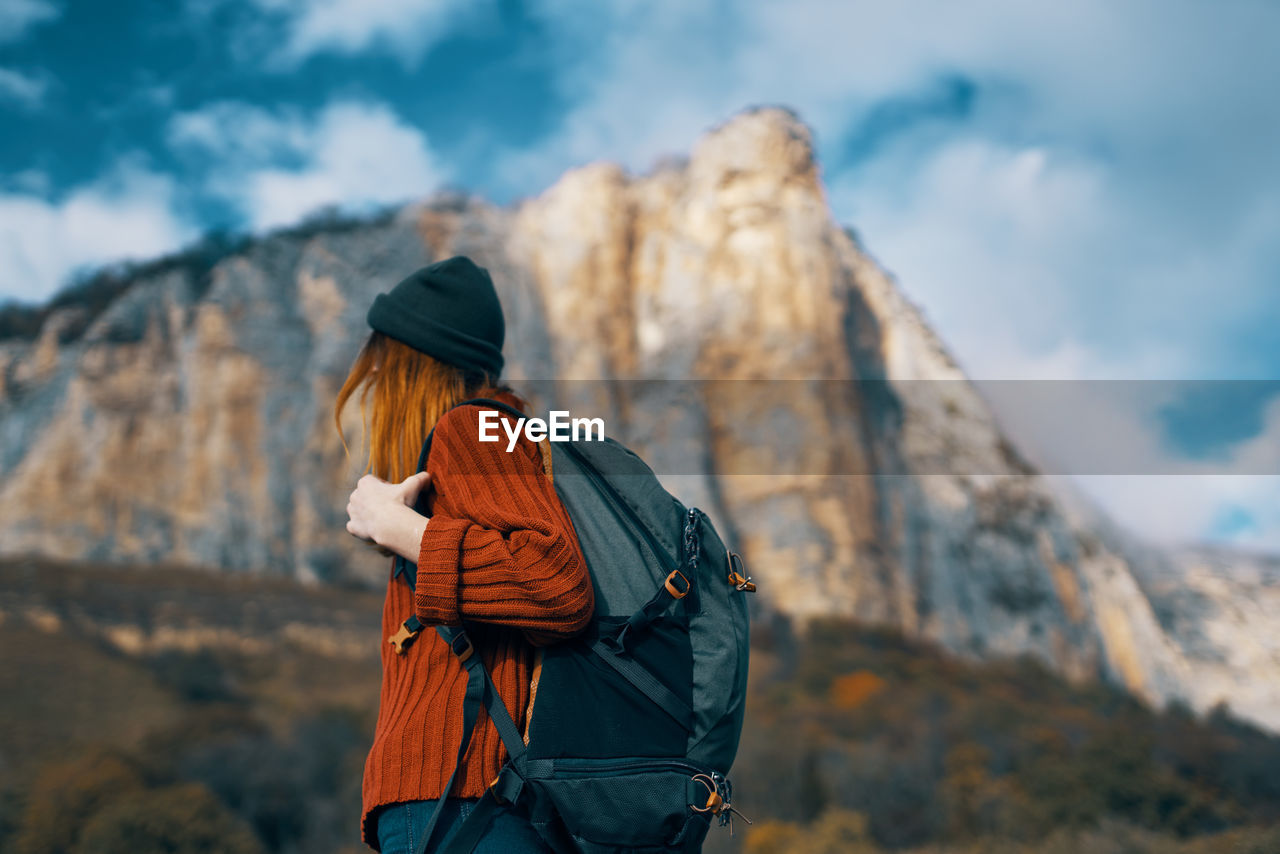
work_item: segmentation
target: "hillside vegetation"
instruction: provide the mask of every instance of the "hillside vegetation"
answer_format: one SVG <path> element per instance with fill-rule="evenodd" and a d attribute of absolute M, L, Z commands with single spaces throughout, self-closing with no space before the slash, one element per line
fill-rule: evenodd
<path fill-rule="evenodd" d="M 376 713 L 378 596 L 241 577 L 10 561 L 0 566 L 0 850 L 8 852 L 356 852 L 361 768 Z M 1202 721 L 1179 709 L 1157 714 L 1115 689 L 1097 685 L 1071 686 L 1030 662 L 972 664 L 890 634 L 834 620 L 816 624 L 801 638 L 783 621 L 756 625 L 747 731 L 733 776 L 736 804 L 755 824 L 736 823 L 733 839 L 714 827 L 706 849 L 756 854 L 846 852 L 1117 854 L 1262 854 L 1280 851 L 1280 740 L 1235 721 L 1224 709 Z"/>
<path fill-rule="evenodd" d="M 1220 707 L 1204 721 L 1177 707 L 1159 714 L 1116 688 L 1100 684 L 1070 685 L 1032 661 L 972 664 L 894 635 L 831 620 L 815 624 L 801 641 L 783 624 L 756 630 L 749 723 L 734 775 L 737 799 L 767 820 L 756 822 L 745 842 L 749 854 L 844 852 L 862 854 L 907 849 L 923 854 L 995 852 L 1069 854 L 1206 854 L 1210 852 L 1280 853 L 1280 739 L 1241 723 Z"/>

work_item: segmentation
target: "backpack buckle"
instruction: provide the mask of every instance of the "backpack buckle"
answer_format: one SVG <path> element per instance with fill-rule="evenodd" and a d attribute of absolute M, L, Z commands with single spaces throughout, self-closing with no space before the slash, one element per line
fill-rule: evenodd
<path fill-rule="evenodd" d="M 665 580 L 664 585 L 667 592 L 671 595 L 673 599 L 679 600 L 687 596 L 691 589 L 691 585 L 687 577 L 678 570 L 672 570 Z M 683 590 L 673 582 L 678 578 L 683 585 Z"/>
<path fill-rule="evenodd" d="M 393 647 L 394 651 L 397 655 L 404 655 L 408 647 L 420 633 L 421 629 L 415 630 L 411 630 L 408 625 L 408 621 L 402 623 L 397 632 L 393 635 L 387 638 L 387 642 Z"/>

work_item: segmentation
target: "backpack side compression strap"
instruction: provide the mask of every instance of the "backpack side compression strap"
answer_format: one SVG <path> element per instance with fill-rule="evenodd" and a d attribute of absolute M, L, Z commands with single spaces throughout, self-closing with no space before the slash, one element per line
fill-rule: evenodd
<path fill-rule="evenodd" d="M 509 762 L 518 760 L 526 749 L 517 727 L 499 696 L 479 655 L 475 650 L 464 628 L 460 626 L 437 626 L 436 630 L 458 658 L 467 673 L 468 679 L 463 705 L 463 731 L 454 767 L 427 825 L 417 848 L 417 854 L 425 854 L 431 841 L 446 799 L 449 795 L 471 738 L 481 705 L 486 708 L 507 751 Z M 482 810 L 479 805 L 465 820 L 456 837 L 459 843 L 474 834 L 474 839 L 462 854 L 469 854 L 475 843 L 500 806 L 489 791 L 485 797 L 491 804 Z M 455 843 L 451 842 L 450 851 L 454 850 Z"/>
<path fill-rule="evenodd" d="M 436 828 L 442 809 L 455 780 L 473 733 L 479 710 L 483 703 L 487 679 L 483 665 L 466 667 L 467 661 L 463 660 L 468 678 L 463 704 L 463 729 L 454 767 L 428 823 L 423 832 L 417 854 L 424 854 Z M 472 650 L 468 650 L 470 657 L 477 659 Z"/>

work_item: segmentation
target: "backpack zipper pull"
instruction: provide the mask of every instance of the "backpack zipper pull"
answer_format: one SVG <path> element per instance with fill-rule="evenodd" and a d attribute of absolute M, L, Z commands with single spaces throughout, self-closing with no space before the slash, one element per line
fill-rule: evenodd
<path fill-rule="evenodd" d="M 728 580 L 738 591 L 747 592 L 756 592 L 756 586 L 750 575 L 746 574 L 745 567 L 741 556 L 730 550 L 726 552 L 729 569 Z"/>
<path fill-rule="evenodd" d="M 688 508 L 683 534 L 683 542 L 685 563 L 689 570 L 691 577 L 696 577 L 699 559 L 700 541 L 698 526 L 700 519 L 700 511 L 696 508 Z"/>
<path fill-rule="evenodd" d="M 731 804 L 732 787 L 726 776 L 714 771 L 709 774 L 696 774 L 693 779 L 701 783 L 708 789 L 708 799 L 703 807 L 693 806 L 694 812 L 709 813 L 717 818 L 719 826 L 728 826 L 732 838 L 734 832 L 732 822 L 735 813 L 750 825 L 752 821 Z"/>
<path fill-rule="evenodd" d="M 723 809 L 720 822 L 722 824 L 728 824 L 730 836 L 733 837 L 734 831 L 732 822 L 734 813 L 749 825 L 752 824 L 751 820 L 730 804 L 726 804 Z"/>

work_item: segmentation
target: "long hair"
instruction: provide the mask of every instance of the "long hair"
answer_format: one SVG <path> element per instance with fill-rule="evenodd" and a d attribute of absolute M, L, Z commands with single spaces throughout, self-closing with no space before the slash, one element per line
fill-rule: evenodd
<path fill-rule="evenodd" d="M 366 471 L 388 482 L 399 482 L 415 472 L 421 448 L 430 430 L 447 410 L 465 399 L 499 391 L 514 394 L 508 386 L 498 384 L 496 377 L 480 373 L 473 373 L 440 361 L 378 331 L 374 331 L 365 342 L 336 398 L 334 414 L 335 424 L 349 458 L 351 452 L 342 429 L 341 416 L 350 399 L 359 394 L 363 440 L 369 454 Z M 518 408 L 527 409 L 527 403 L 519 398 Z"/>

